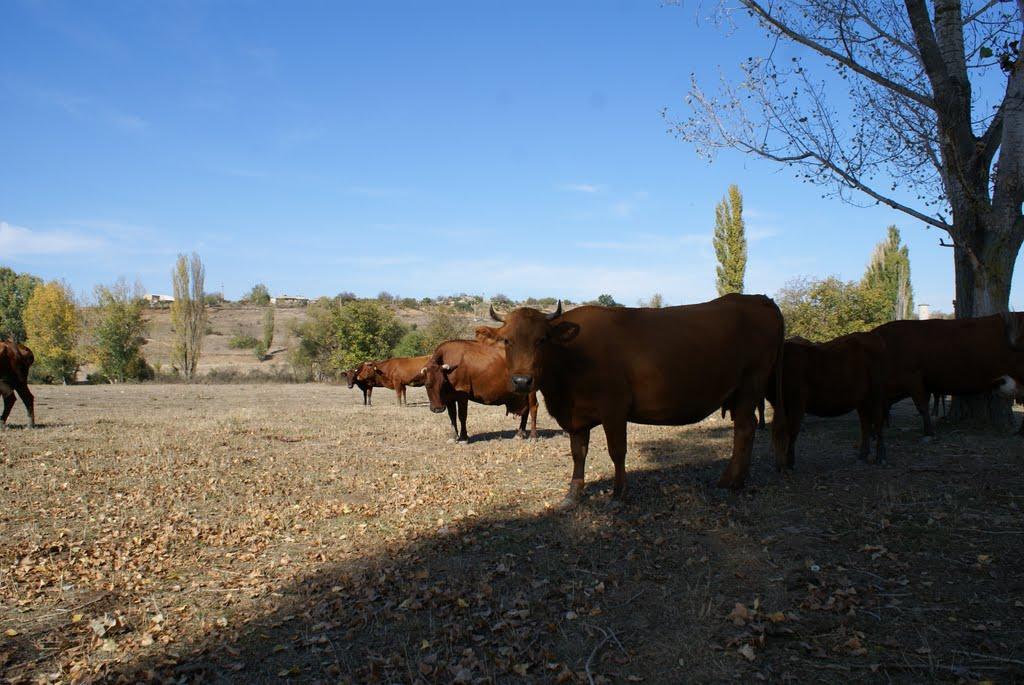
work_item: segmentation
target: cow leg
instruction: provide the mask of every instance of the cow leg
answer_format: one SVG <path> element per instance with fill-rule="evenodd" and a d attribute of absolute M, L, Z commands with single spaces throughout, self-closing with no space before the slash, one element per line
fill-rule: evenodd
<path fill-rule="evenodd" d="M 528 395 L 528 401 L 531 423 L 530 438 L 536 440 L 538 436 L 537 433 L 537 423 L 538 403 L 536 393 L 534 391 Z M 1024 434 L 1024 425 L 1022 425 L 1022 434 Z"/>
<path fill-rule="evenodd" d="M 861 461 L 867 462 L 870 450 L 871 438 L 873 432 L 873 418 L 871 415 L 870 408 L 864 405 L 859 405 L 857 409 L 860 427 L 860 441 L 857 458 Z"/>
<path fill-rule="evenodd" d="M 742 488 L 749 470 L 755 431 L 755 419 L 752 401 L 738 399 L 733 411 L 734 433 L 734 441 L 732 457 L 725 471 L 718 482 L 718 487 L 727 488 L 735 490 Z"/>
<path fill-rule="evenodd" d="M 34 397 L 29 388 L 27 382 L 20 380 L 15 384 L 15 389 L 22 400 L 27 410 L 29 422 L 27 427 L 35 428 L 34 401 Z"/>
<path fill-rule="evenodd" d="M 515 436 L 521 439 L 526 439 L 526 434 L 525 429 L 529 414 L 529 407 L 527 406 L 523 408 L 523 409 L 520 415 L 520 422 L 519 427 Z"/>
<path fill-rule="evenodd" d="M 362 391 L 363 399 L 363 403 L 365 407 L 368 403 L 368 389 L 363 387 Z"/>
<path fill-rule="evenodd" d="M 585 471 L 585 464 L 589 448 L 590 434 L 590 428 L 570 433 L 570 445 L 573 462 L 573 471 L 568 492 L 558 507 L 563 510 L 575 507 L 581 499 L 584 487 Z"/>
<path fill-rule="evenodd" d="M 912 396 L 915 405 L 922 418 L 924 435 L 929 437 L 934 436 L 934 430 L 933 425 L 929 411 L 929 393 L 921 389 L 915 392 Z"/>
<path fill-rule="evenodd" d="M 0 416 L 0 428 L 6 428 L 6 423 L 15 403 L 15 393 L 12 391 L 6 393 L 2 393 L 3 395 L 4 404 L 2 416 Z"/>
<path fill-rule="evenodd" d="M 446 407 L 450 420 L 455 440 L 458 440 L 459 435 L 456 420 L 456 404 L 453 400 L 452 402 L 447 403 Z"/>
<path fill-rule="evenodd" d="M 614 465 L 615 471 L 613 486 L 613 497 L 617 499 L 623 499 L 626 484 L 625 471 L 626 445 L 627 425 L 625 420 L 617 420 L 603 423 L 607 441 L 609 455 Z M 754 417 L 751 412 L 751 420 Z"/>
<path fill-rule="evenodd" d="M 458 413 L 461 429 L 458 439 L 459 442 L 464 442 L 468 443 L 468 435 L 466 425 L 466 421 L 468 410 L 468 399 L 461 399 L 457 401 L 458 407 Z"/>

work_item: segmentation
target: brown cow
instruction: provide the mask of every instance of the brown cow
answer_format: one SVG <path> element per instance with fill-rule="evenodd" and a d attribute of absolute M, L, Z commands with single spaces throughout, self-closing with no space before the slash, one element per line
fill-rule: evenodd
<path fill-rule="evenodd" d="M 424 356 L 391 358 L 381 362 L 369 362 L 371 368 L 365 372 L 366 377 L 372 377 L 378 386 L 393 389 L 396 393 L 397 400 L 399 405 L 406 404 L 406 387 L 419 387 L 423 385 L 422 369 L 430 359 L 429 354 Z M 365 374 L 361 373 L 361 377 Z"/>
<path fill-rule="evenodd" d="M 886 400 L 890 404 L 910 396 L 923 420 L 924 435 L 935 435 L 927 403 L 932 394 L 971 395 L 993 390 L 1003 377 L 1024 381 L 1024 314 L 1012 313 L 968 319 L 946 320 L 941 319 L 896 321 L 881 325 L 874 330 L 885 341 L 887 364 Z"/>
<path fill-rule="evenodd" d="M 436 413 L 448 411 L 457 442 L 468 442 L 466 419 L 469 401 L 490 405 L 504 405 L 508 413 L 521 415 L 518 437 L 525 437 L 527 417 L 531 419 L 530 438 L 537 438 L 536 424 L 537 402 L 535 391 L 523 396 L 512 391 L 510 377 L 503 353 L 492 344 L 465 340 L 452 340 L 438 346 L 423 370 L 424 379 L 431 410 Z M 456 426 L 456 406 L 461 429 Z"/>
<path fill-rule="evenodd" d="M 4 406 L 2 416 L 0 416 L 0 429 L 6 428 L 6 424 L 15 402 L 15 391 L 22 400 L 27 410 L 29 421 L 29 427 L 35 427 L 34 402 L 34 397 L 30 391 L 27 382 L 30 368 L 34 361 L 34 355 L 28 347 L 18 343 L 0 341 L 0 394 L 3 398 Z"/>
<path fill-rule="evenodd" d="M 549 412 L 569 435 L 574 471 L 563 507 L 574 506 L 581 496 L 591 428 L 602 424 L 615 470 L 613 497 L 622 498 L 625 488 L 626 422 L 662 425 L 694 424 L 723 406 L 732 412 L 734 424 L 733 457 L 719 481 L 719 487 L 741 488 L 748 472 L 755 430 L 755 410 L 784 347 L 784 322 L 778 307 L 768 297 L 731 294 L 703 304 L 660 308 L 612 308 L 585 306 L 562 313 L 561 305 L 550 315 L 526 307 L 512 311 L 503 319 L 491 309 L 491 317 L 505 324 L 493 333 L 504 346 L 513 387 L 518 392 L 542 391 Z M 785 417 L 781 402 L 776 409 L 776 420 Z"/>
<path fill-rule="evenodd" d="M 362 362 L 357 367 L 343 373 L 347 382 L 347 386 L 350 390 L 353 386 L 358 386 L 362 392 L 364 406 L 372 405 L 372 392 L 374 387 L 380 387 L 380 383 L 377 380 L 377 375 L 373 369 L 374 362 Z"/>
<path fill-rule="evenodd" d="M 876 440 L 876 462 L 883 463 L 886 458 L 883 431 L 886 409 L 884 379 L 885 345 L 881 337 L 873 333 L 853 333 L 819 344 L 797 337 L 786 340 L 783 357 L 782 389 L 786 421 L 773 421 L 773 439 L 776 449 L 776 462 L 779 469 L 792 469 L 795 459 L 795 444 L 804 414 L 825 417 L 834 417 L 856 410 L 860 419 L 861 437 L 859 459 L 867 460 L 872 435 Z M 774 389 L 770 384 L 766 391 L 767 399 L 774 404 L 777 398 Z"/>

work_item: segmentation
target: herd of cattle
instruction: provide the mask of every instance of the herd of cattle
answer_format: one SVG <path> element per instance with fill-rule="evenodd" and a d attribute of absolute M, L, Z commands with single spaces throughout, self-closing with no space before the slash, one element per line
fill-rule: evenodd
<path fill-rule="evenodd" d="M 677 425 L 696 423 L 718 410 L 732 415 L 734 430 L 732 457 L 718 484 L 731 489 L 742 488 L 749 469 L 758 408 L 763 419 L 765 399 L 774 407 L 772 442 L 780 471 L 794 467 L 795 444 L 804 414 L 831 417 L 857 410 L 861 428 L 859 457 L 866 460 L 873 438 L 878 462 L 885 461 L 884 429 L 891 404 L 910 396 L 922 418 L 925 436 L 934 434 L 928 407 L 931 396 L 970 395 L 996 390 L 1016 400 L 1024 400 L 1024 314 L 1012 313 L 962 320 L 899 320 L 822 343 L 786 337 L 782 312 L 768 296 L 732 294 L 705 303 L 656 309 L 585 306 L 563 312 L 561 302 L 551 314 L 521 307 L 501 317 L 492 307 L 489 314 L 502 326 L 477 328 L 475 340 L 444 341 L 430 355 L 365 362 L 346 373 L 349 388 L 359 385 L 366 405 L 371 404 L 373 387 L 392 388 L 403 405 L 407 386 L 425 386 L 432 412 L 447 412 L 457 441 L 468 441 L 466 422 L 469 401 L 502 406 L 520 418 L 518 435 L 524 438 L 527 418 L 531 418 L 531 437 L 536 437 L 537 392 L 542 393 L 549 413 L 569 436 L 574 471 L 563 506 L 572 506 L 581 498 L 591 429 L 601 424 L 615 469 L 613 497 L 625 494 L 626 423 Z M 26 346 L 0 341 L 0 394 L 5 402 L 0 424 L 5 425 L 18 393 L 34 426 L 34 402 L 26 380 L 34 357 Z"/>
<path fill-rule="evenodd" d="M 731 489 L 742 488 L 749 469 L 758 408 L 763 416 L 765 399 L 774 407 L 772 438 L 778 470 L 794 467 L 796 440 L 805 414 L 832 418 L 856 410 L 861 428 L 859 458 L 866 460 L 874 439 L 876 461 L 885 462 L 884 430 L 892 403 L 910 397 L 922 417 L 925 435 L 933 435 L 928 399 L 997 391 L 1016 400 L 1024 400 L 1024 314 L 1011 313 L 964 320 L 896 321 L 819 344 L 797 337 L 786 339 L 782 313 L 771 299 L 761 295 L 727 295 L 707 303 L 655 309 L 585 306 L 562 312 L 561 302 L 552 314 L 521 307 L 502 317 L 491 307 L 491 317 L 503 325 L 476 329 L 476 340 L 445 341 L 431 355 L 365 362 L 346 373 L 348 387 L 360 386 L 365 404 L 371 404 L 373 387 L 393 388 L 402 404 L 407 386 L 425 386 L 432 412 L 448 412 L 456 440 L 465 442 L 468 401 L 502 406 L 521 418 L 518 434 L 524 437 L 527 417 L 533 418 L 531 436 L 536 436 L 537 391 L 543 394 L 549 413 L 569 436 L 574 471 L 563 506 L 573 506 L 582 496 L 590 430 L 601 424 L 615 469 L 613 496 L 621 498 L 625 489 L 626 423 L 665 425 L 693 424 L 719 410 L 732 416 L 734 427 L 733 455 L 718 484 Z"/>

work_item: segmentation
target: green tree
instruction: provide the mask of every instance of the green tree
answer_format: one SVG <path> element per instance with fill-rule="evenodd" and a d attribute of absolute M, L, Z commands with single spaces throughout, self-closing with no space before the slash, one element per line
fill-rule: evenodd
<path fill-rule="evenodd" d="M 305 321 L 293 326 L 293 332 L 300 342 L 291 356 L 291 362 L 298 376 L 317 379 L 336 377 L 346 370 L 367 359 L 382 359 L 392 356 L 394 348 L 407 331 L 390 308 L 374 300 L 352 301 L 342 304 L 327 298 L 321 298 L 309 305 Z"/>
<path fill-rule="evenodd" d="M 110 287 L 101 285 L 96 287 L 95 292 L 98 304 L 97 309 L 98 320 L 93 331 L 93 344 L 94 354 L 101 374 L 111 381 L 142 380 L 152 377 L 152 372 L 142 355 L 142 347 L 146 342 L 145 337 L 147 326 L 144 316 L 145 307 L 139 287 L 131 289 L 124 279 L 120 279 Z"/>
<path fill-rule="evenodd" d="M 74 297 L 69 287 L 55 280 L 34 288 L 23 312 L 24 327 L 27 335 L 26 343 L 32 350 L 36 361 L 32 369 L 33 375 L 48 382 L 69 382 L 74 380 L 79 364 L 77 349 L 82 327 L 80 313 Z"/>
<path fill-rule="evenodd" d="M 6 267 L 0 267 L 0 340 L 11 340 L 17 342 L 25 342 L 26 334 L 23 319 L 23 312 L 35 288 L 42 284 L 42 280 L 27 273 L 17 273 Z"/>
<path fill-rule="evenodd" d="M 855 282 L 844 282 L 834 277 L 821 280 L 812 280 L 804 278 L 791 280 L 780 290 L 775 299 L 785 318 L 787 336 L 799 336 L 815 342 L 823 342 L 848 333 L 866 331 L 890 320 L 892 306 L 883 293 L 876 289 L 863 287 Z"/>
<path fill-rule="evenodd" d="M 416 328 L 412 328 L 405 333 L 395 347 L 393 351 L 394 356 L 401 357 L 405 357 L 418 356 L 427 354 L 431 351 L 427 337 L 423 330 Z"/>
<path fill-rule="evenodd" d="M 906 245 L 901 245 L 900 231 L 894 225 L 888 227 L 888 237 L 876 245 L 861 282 L 862 286 L 880 290 L 891 304 L 891 320 L 910 319 L 913 308 L 913 293 L 910 280 L 910 267 L 909 252 Z"/>
<path fill-rule="evenodd" d="M 651 308 L 662 308 L 664 305 L 663 296 L 659 293 L 654 293 L 648 301 L 644 306 Z"/>
<path fill-rule="evenodd" d="M 435 349 L 439 344 L 448 340 L 466 339 L 469 331 L 467 320 L 448 307 L 439 307 L 430 313 L 427 323 L 424 329 L 424 351 L 419 354 L 425 354 Z"/>
<path fill-rule="evenodd" d="M 731 293 L 743 293 L 745 272 L 747 260 L 747 243 L 745 235 L 745 225 L 743 217 L 743 202 L 742 195 L 737 185 L 729 185 L 727 196 L 716 205 L 713 244 L 718 264 L 716 271 L 716 286 L 719 297 Z"/>
<path fill-rule="evenodd" d="M 621 307 L 622 305 L 615 300 L 610 294 L 601 294 L 594 302 L 598 305 L 608 307 Z"/>
<path fill-rule="evenodd" d="M 180 254 L 172 271 L 172 280 L 175 301 L 171 304 L 171 316 L 176 339 L 171 356 L 185 379 L 194 379 L 202 348 L 203 337 L 206 331 L 207 317 L 204 296 L 205 269 L 198 254 L 193 252 L 190 258 Z"/>
<path fill-rule="evenodd" d="M 268 287 L 262 283 L 256 283 L 251 289 L 243 298 L 243 301 L 252 304 L 263 306 L 270 304 L 271 297 Z"/>

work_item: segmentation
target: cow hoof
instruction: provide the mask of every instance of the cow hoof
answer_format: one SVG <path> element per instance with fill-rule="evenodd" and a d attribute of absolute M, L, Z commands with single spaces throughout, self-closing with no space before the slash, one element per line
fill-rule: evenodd
<path fill-rule="evenodd" d="M 553 508 L 556 510 L 562 512 L 567 512 L 576 508 L 580 502 L 580 498 L 567 495 Z"/>

